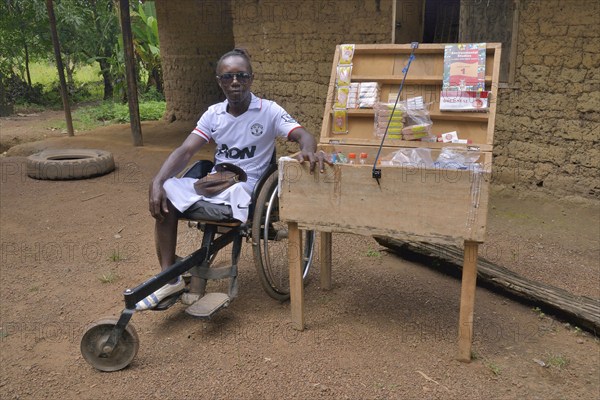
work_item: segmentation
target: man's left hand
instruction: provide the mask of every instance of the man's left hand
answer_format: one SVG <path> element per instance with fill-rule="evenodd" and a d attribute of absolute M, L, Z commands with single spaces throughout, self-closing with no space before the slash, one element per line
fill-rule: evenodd
<path fill-rule="evenodd" d="M 302 163 L 305 161 L 309 161 L 310 165 L 310 172 L 313 173 L 318 162 L 318 164 L 320 173 L 324 173 L 325 164 L 333 165 L 331 161 L 325 152 L 321 150 L 317 150 L 316 152 L 308 151 L 301 151 L 297 156 L 298 162 Z"/>

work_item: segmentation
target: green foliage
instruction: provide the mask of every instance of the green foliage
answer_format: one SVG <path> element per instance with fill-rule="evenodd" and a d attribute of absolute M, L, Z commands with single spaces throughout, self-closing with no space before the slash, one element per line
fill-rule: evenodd
<path fill-rule="evenodd" d="M 381 258 L 381 253 L 379 251 L 371 249 L 369 249 L 366 254 L 368 258 L 369 257 Z"/>
<path fill-rule="evenodd" d="M 123 257 L 118 250 L 115 249 L 109 257 L 109 261 L 115 262 L 119 262 L 124 260 L 127 259 Z"/>
<path fill-rule="evenodd" d="M 23 82 L 28 82 L 26 67 L 28 60 L 40 59 L 52 53 L 46 8 L 44 0 L 2 0 L 0 4 L 0 75 L 7 79 L 14 75 L 19 76 Z"/>
<path fill-rule="evenodd" d="M 84 130 L 91 129 L 97 126 L 102 125 L 118 123 L 129 123 L 129 109 L 127 104 L 122 104 L 108 101 L 92 106 L 81 107 L 74 112 L 73 117 L 74 123 L 78 130 Z M 141 121 L 160 120 L 165 113 L 166 105 L 164 101 L 148 101 L 139 103 L 140 115 Z"/>
<path fill-rule="evenodd" d="M 110 271 L 106 273 L 105 273 L 98 277 L 101 283 L 107 284 L 114 283 L 119 278 L 114 272 Z"/>
<path fill-rule="evenodd" d="M 545 313 L 538 307 L 534 307 L 532 310 L 537 314 L 540 319 L 541 319 L 545 317 Z"/>
<path fill-rule="evenodd" d="M 159 38 L 158 33 L 158 26 L 154 1 L 146 1 L 144 4 L 138 4 L 137 10 L 132 11 L 131 15 L 134 49 L 142 67 L 148 72 L 148 82 L 147 87 L 155 87 L 158 92 L 162 92 L 162 79 Z"/>
<path fill-rule="evenodd" d="M 63 61 L 72 102 L 87 101 L 98 98 L 98 93 L 103 91 L 102 99 L 112 99 L 114 95 L 124 101 L 126 89 L 122 39 L 115 1 L 89 0 L 62 0 L 53 2 Z M 54 60 L 53 47 L 50 38 L 50 30 L 45 0 L 0 0 L 0 81 L 6 87 L 10 78 L 13 96 L 10 100 L 20 104 L 60 105 L 60 93 L 56 91 L 58 78 L 54 70 L 47 76 L 50 81 L 43 82 L 43 91 L 33 83 L 35 72 L 29 73 L 30 62 Z M 147 99 L 162 100 L 162 82 L 156 13 L 153 1 L 140 2 L 130 1 L 135 8 L 131 13 L 135 52 L 138 64 L 138 76 L 147 79 L 147 83 L 138 84 L 142 92 L 146 92 L 150 86 L 156 89 L 148 93 Z M 78 71 L 92 63 L 98 63 L 94 85 L 77 77 Z"/>
<path fill-rule="evenodd" d="M 545 361 L 547 366 L 554 367 L 560 369 L 564 368 L 565 367 L 569 364 L 569 359 L 564 356 L 560 354 L 547 354 L 546 360 Z"/>
<path fill-rule="evenodd" d="M 163 101 L 149 101 L 140 103 L 140 118 L 142 121 L 149 120 L 158 120 L 162 118 L 165 113 L 166 109 L 166 103 Z"/>
<path fill-rule="evenodd" d="M 485 364 L 486 367 L 496 376 L 500 375 L 502 370 L 500 366 L 495 363 L 490 361 L 486 361 Z"/>
<path fill-rule="evenodd" d="M 162 102 L 165 100 L 163 94 L 159 92 L 158 91 L 155 87 L 152 86 L 147 89 L 147 91 L 139 95 L 140 101 L 149 101 Z"/>
<path fill-rule="evenodd" d="M 40 84 L 35 84 L 30 86 L 16 74 L 14 74 L 4 79 L 2 83 L 5 88 L 7 100 L 9 103 L 22 104 L 26 103 L 43 104 L 44 102 L 44 97 L 43 93 L 44 87 Z"/>

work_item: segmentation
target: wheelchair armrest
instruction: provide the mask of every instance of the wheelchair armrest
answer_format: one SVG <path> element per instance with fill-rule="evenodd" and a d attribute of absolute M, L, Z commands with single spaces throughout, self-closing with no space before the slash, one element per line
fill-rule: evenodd
<path fill-rule="evenodd" d="M 207 175 L 212 169 L 214 165 L 213 161 L 207 160 L 200 160 L 195 163 L 183 173 L 182 177 L 188 177 L 192 178 L 199 179 Z"/>

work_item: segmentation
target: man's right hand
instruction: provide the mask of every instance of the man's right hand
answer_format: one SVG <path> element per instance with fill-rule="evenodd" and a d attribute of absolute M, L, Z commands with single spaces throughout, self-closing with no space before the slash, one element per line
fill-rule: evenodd
<path fill-rule="evenodd" d="M 161 221 L 163 220 L 165 216 L 170 211 L 168 210 L 167 197 L 165 191 L 161 183 L 152 181 L 149 188 L 149 210 L 151 214 L 156 220 Z"/>
<path fill-rule="evenodd" d="M 158 221 L 162 221 L 169 212 L 167 195 L 163 187 L 164 181 L 182 171 L 192 157 L 207 141 L 192 132 L 186 139 L 183 144 L 173 151 L 166 160 L 157 174 L 151 181 L 149 189 L 149 210 L 152 216 Z"/>

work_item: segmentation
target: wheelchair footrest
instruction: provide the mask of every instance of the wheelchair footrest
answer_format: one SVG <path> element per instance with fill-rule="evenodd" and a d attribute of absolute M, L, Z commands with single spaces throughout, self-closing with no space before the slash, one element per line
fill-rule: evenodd
<path fill-rule="evenodd" d="M 200 318 L 208 319 L 219 310 L 228 306 L 231 300 L 227 294 L 223 293 L 208 293 L 186 309 L 186 313 L 195 317 Z"/>

